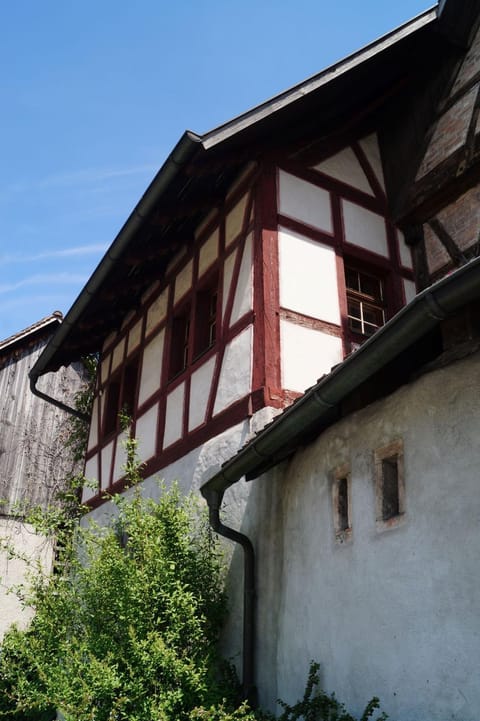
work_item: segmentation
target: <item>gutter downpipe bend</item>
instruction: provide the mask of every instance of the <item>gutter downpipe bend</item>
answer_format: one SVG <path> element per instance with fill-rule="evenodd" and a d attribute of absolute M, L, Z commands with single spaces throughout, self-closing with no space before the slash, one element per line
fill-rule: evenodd
<path fill-rule="evenodd" d="M 254 621 L 255 599 L 255 557 L 252 543 L 247 536 L 223 524 L 220 519 L 220 508 L 223 498 L 223 492 L 212 491 L 205 496 L 209 509 L 209 519 L 212 529 L 220 535 L 242 546 L 244 557 L 244 588 L 243 621 L 242 675 L 242 694 L 249 703 L 251 707 L 255 708 L 257 704 L 257 693 L 254 683 Z"/>
<path fill-rule="evenodd" d="M 87 423 L 91 420 L 88 415 L 79 411 L 48 395 L 36 388 L 36 383 L 38 380 L 38 376 L 34 375 L 30 375 L 30 389 L 33 394 L 45 401 Z"/>

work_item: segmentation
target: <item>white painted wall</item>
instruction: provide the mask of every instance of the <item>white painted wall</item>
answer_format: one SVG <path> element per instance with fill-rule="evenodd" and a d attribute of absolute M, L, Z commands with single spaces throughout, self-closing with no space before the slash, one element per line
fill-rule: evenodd
<path fill-rule="evenodd" d="M 370 195 L 374 194 L 369 182 L 352 148 L 346 147 L 336 154 L 314 166 L 314 168 L 340 181 L 348 184 Z"/>
<path fill-rule="evenodd" d="M 290 702 L 302 696 L 310 659 L 321 662 L 321 682 L 328 691 L 334 691 L 354 715 L 359 713 L 368 699 L 377 694 L 390 718 L 400 721 L 477 721 L 480 707 L 480 686 L 478 682 L 480 627 L 478 603 L 480 592 L 478 561 L 480 554 L 478 468 L 480 354 L 425 375 L 386 398 L 337 423 L 287 463 L 253 482 L 241 529 L 251 537 L 257 554 L 258 604 L 257 629 L 257 670 L 261 704 L 274 707 L 277 696 Z M 375 520 L 374 450 L 400 437 L 404 443 L 406 503 L 405 522 L 390 531 L 378 532 Z M 351 543 L 339 544 L 334 535 L 331 486 L 333 469 L 344 463 L 350 464 L 353 518 Z M 224 522 L 229 523 L 229 510 L 226 506 Z"/>
<path fill-rule="evenodd" d="M 235 402 L 246 396 L 251 391 L 252 359 L 253 327 L 250 325 L 228 343 L 225 349 L 214 408 L 214 415 L 222 411 Z"/>
<path fill-rule="evenodd" d="M 181 438 L 182 434 L 184 413 L 183 412 L 185 388 L 184 381 L 168 394 L 166 405 L 165 427 L 163 443 L 163 448 L 166 448 Z"/>
<path fill-rule="evenodd" d="M 139 397 L 138 401 L 140 405 L 151 396 L 156 391 L 160 388 L 161 373 L 163 357 L 165 331 L 163 330 L 154 336 L 146 346 L 143 352 L 142 363 L 142 367 L 140 380 Z"/>
<path fill-rule="evenodd" d="M 333 229 L 330 196 L 327 191 L 281 170 L 279 174 L 278 204 L 280 213 L 332 234 Z"/>
<path fill-rule="evenodd" d="M 339 294 L 338 289 L 335 250 L 330 247 L 281 228 L 278 234 L 279 250 L 279 269 L 280 303 L 281 307 L 336 324 L 340 324 Z"/>
<path fill-rule="evenodd" d="M 211 391 L 213 374 L 217 356 L 213 356 L 210 360 L 202 365 L 192 374 L 190 390 L 189 425 L 189 432 L 204 423 L 210 393 Z"/>
<path fill-rule="evenodd" d="M 342 200 L 345 235 L 346 242 L 356 245 L 383 256 L 388 257 L 388 251 L 385 220 L 382 216 L 348 201 Z"/>
<path fill-rule="evenodd" d="M 284 320 L 280 321 L 280 334 L 282 381 L 282 388 L 302 393 L 323 375 L 329 373 L 332 367 L 343 360 L 343 353 L 342 340 L 338 337 Z"/>

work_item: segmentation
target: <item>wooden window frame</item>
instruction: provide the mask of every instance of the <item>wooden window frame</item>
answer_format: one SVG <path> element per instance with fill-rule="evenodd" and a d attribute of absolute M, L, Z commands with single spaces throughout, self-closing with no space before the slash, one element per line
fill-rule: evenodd
<path fill-rule="evenodd" d="M 344 270 L 346 297 L 346 324 L 349 337 L 354 343 L 361 344 L 385 324 L 389 316 L 389 309 L 387 283 L 387 276 L 385 271 L 372 265 L 358 263 L 353 259 L 346 258 L 344 262 Z M 362 279 L 374 279 L 378 284 L 379 294 L 372 294 L 362 291 L 361 284 Z M 370 322 L 364 318 L 364 309 L 370 309 L 381 314 L 381 322 L 377 323 Z M 349 302 L 359 303 L 360 316 L 354 316 L 349 313 Z M 358 286 L 354 289 L 353 284 L 349 284 L 349 274 L 356 274 L 358 278 Z M 360 331 L 352 326 L 351 320 L 358 321 L 361 325 Z M 366 326 L 371 327 L 371 332 L 365 332 Z"/>
<path fill-rule="evenodd" d="M 207 281 L 200 284 L 195 291 L 192 291 L 188 299 L 174 312 L 170 330 L 170 343 L 168 369 L 168 382 L 175 380 L 185 372 L 195 362 L 216 345 L 218 338 L 219 312 L 218 273 L 214 273 Z"/>
<path fill-rule="evenodd" d="M 102 441 L 118 433 L 120 429 L 120 422 L 119 415 L 124 410 L 132 419 L 135 415 L 139 383 L 140 359 L 139 354 L 136 354 L 123 364 L 108 381 L 103 391 L 106 395 L 102 421 Z"/>

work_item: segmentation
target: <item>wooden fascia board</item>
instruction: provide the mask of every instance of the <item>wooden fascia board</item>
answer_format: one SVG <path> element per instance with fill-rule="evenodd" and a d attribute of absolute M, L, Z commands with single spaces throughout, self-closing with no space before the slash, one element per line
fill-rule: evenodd
<path fill-rule="evenodd" d="M 436 20 L 436 7 L 423 13 L 407 23 L 349 56 L 299 84 L 219 127 L 202 136 L 202 145 L 207 150 L 223 142 L 241 132 L 313 93 L 333 83 L 343 76 L 357 68 L 367 61 L 383 52 Z"/>

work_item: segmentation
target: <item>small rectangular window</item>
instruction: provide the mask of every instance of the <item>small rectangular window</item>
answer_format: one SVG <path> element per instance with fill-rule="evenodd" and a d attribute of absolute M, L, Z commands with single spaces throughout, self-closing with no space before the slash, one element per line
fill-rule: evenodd
<path fill-rule="evenodd" d="M 189 362 L 190 326 L 190 305 L 180 314 L 174 316 L 172 323 L 171 336 L 169 372 L 169 378 L 173 378 L 184 370 L 187 366 Z"/>
<path fill-rule="evenodd" d="M 352 533 L 351 510 L 351 479 L 349 467 L 344 465 L 338 468 L 334 471 L 334 477 L 332 487 L 332 495 L 333 517 L 335 537 L 338 542 L 342 543 L 349 539 Z"/>
<path fill-rule="evenodd" d="M 356 334 L 368 337 L 385 323 L 385 306 L 383 280 L 371 273 L 345 265 L 345 277 L 347 297 L 347 313 L 349 329 Z"/>
<path fill-rule="evenodd" d="M 403 451 L 403 441 L 398 440 L 376 450 L 375 454 L 377 529 L 382 530 L 396 526 L 403 519 L 405 511 L 405 497 Z"/>
<path fill-rule="evenodd" d="M 120 389 L 120 378 L 113 380 L 111 380 L 106 389 L 106 395 L 104 417 L 104 423 L 103 432 L 105 436 L 114 432 L 117 427 L 117 423 L 119 407 Z"/>
<path fill-rule="evenodd" d="M 123 375 L 122 399 L 120 405 L 120 410 L 130 417 L 134 415 L 136 397 L 139 362 L 138 357 L 126 364 Z"/>
<path fill-rule="evenodd" d="M 198 291 L 195 300 L 195 328 L 194 351 L 194 358 L 198 357 L 207 350 L 214 345 L 217 335 L 217 279 L 208 286 Z"/>

